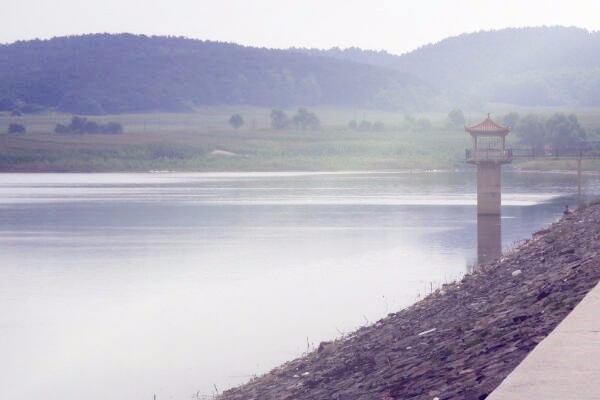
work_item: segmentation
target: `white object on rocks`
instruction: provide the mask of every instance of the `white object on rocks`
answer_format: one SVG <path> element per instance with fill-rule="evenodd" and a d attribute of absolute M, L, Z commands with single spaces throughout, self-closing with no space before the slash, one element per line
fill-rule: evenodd
<path fill-rule="evenodd" d="M 516 270 L 512 272 L 512 276 L 515 277 L 521 274 L 523 272 L 519 269 L 517 270 Z"/>
<path fill-rule="evenodd" d="M 214 150 L 210 153 L 211 155 L 222 156 L 236 156 L 237 154 L 233 152 L 217 149 L 215 150 Z"/>
<path fill-rule="evenodd" d="M 433 332 L 436 331 L 436 328 L 433 328 L 422 332 L 417 335 L 419 336 L 423 336 Z"/>

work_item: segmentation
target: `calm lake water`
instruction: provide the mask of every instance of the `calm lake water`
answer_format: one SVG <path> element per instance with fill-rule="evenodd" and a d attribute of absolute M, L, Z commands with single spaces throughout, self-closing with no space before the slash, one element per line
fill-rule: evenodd
<path fill-rule="evenodd" d="M 0 399 L 88 400 L 105 399 L 119 400 L 184 399 L 211 394 L 242 382 L 331 339 L 409 305 L 437 285 L 459 277 L 472 267 L 477 255 L 474 172 L 425 172 L 417 173 L 282 173 L 0 174 Z M 505 172 L 501 237 L 504 249 L 560 217 L 565 202 L 574 205 L 575 175 Z M 586 177 L 585 191 L 599 193 L 600 178 Z"/>

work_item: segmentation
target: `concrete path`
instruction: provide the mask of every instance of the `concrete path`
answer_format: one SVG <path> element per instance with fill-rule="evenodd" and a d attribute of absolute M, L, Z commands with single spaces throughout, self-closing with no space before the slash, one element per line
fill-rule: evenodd
<path fill-rule="evenodd" d="M 554 400 L 600 400 L 600 283 L 593 290 L 589 292 L 575 309 L 565 318 L 549 336 L 540 343 L 488 398 L 488 400 L 523 400 L 527 399 Z"/>

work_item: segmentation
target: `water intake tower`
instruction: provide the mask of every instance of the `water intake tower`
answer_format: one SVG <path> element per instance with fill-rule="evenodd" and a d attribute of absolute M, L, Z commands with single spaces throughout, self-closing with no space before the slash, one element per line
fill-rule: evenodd
<path fill-rule="evenodd" d="M 505 138 L 510 131 L 509 127 L 503 126 L 493 121 L 488 113 L 488 118 L 478 124 L 464 129 L 472 136 L 472 148 L 466 150 L 466 162 L 477 165 L 477 215 L 500 215 L 501 211 L 501 164 L 512 163 L 512 151 L 506 148 Z"/>

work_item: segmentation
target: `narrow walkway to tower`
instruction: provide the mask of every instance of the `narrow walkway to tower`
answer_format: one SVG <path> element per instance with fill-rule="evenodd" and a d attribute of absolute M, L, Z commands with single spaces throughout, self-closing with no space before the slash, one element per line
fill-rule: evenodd
<path fill-rule="evenodd" d="M 557 327 L 547 338 L 540 343 L 488 398 L 490 400 L 521 400 L 525 399 L 562 400 L 568 399 L 585 400 L 596 400 L 600 398 L 600 319 L 597 314 L 600 309 L 600 283 L 584 299 Z"/>

